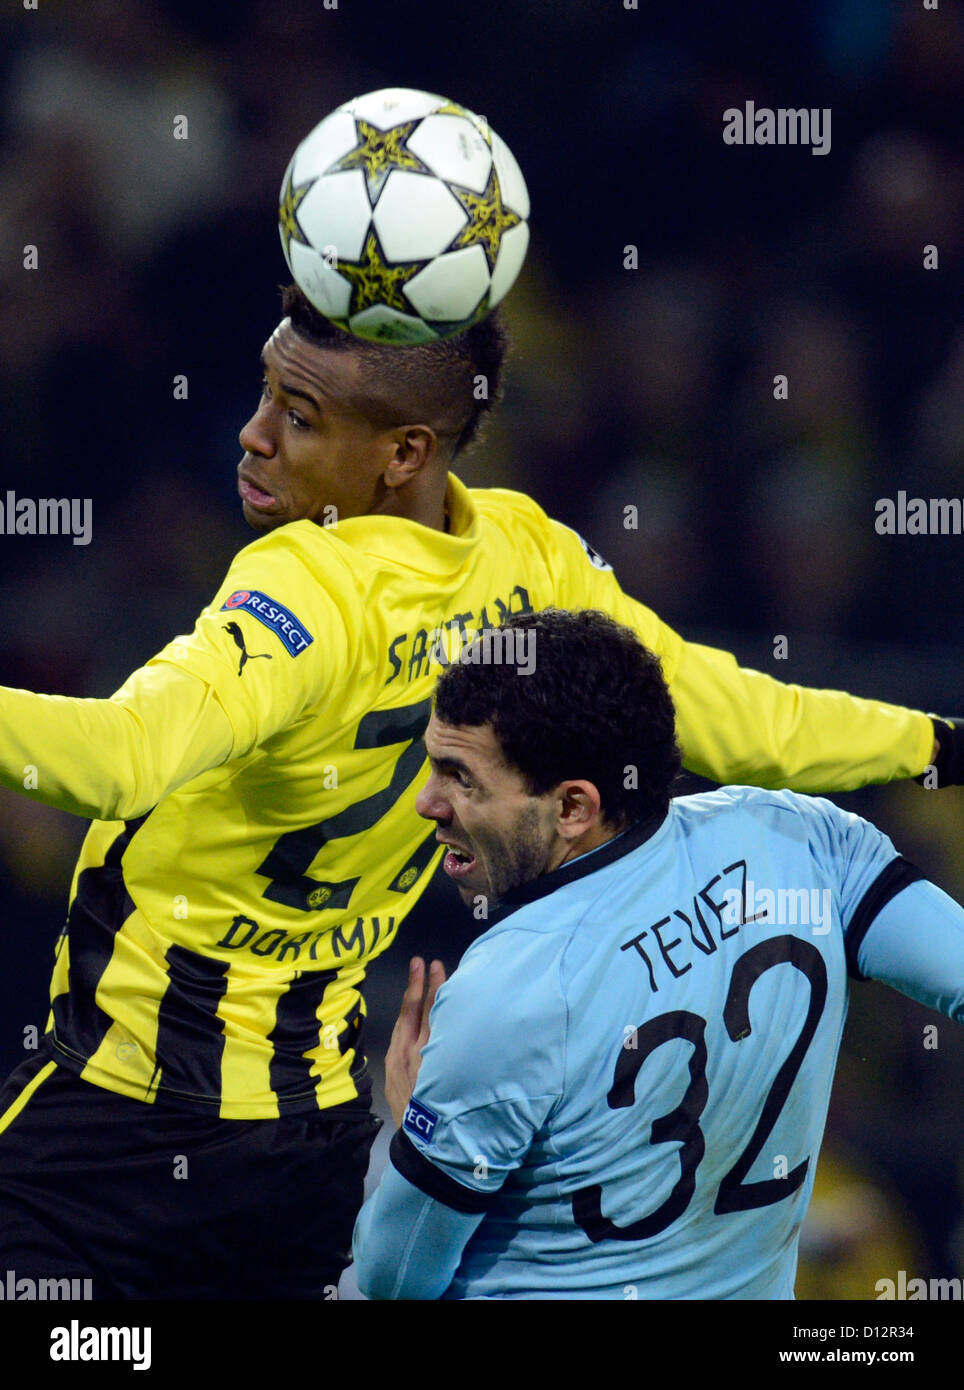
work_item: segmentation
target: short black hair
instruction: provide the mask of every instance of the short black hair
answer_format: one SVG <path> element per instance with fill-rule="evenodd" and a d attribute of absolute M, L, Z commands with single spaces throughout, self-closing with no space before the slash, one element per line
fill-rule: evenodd
<path fill-rule="evenodd" d="M 484 415 L 501 398 L 505 357 L 509 346 L 508 334 L 498 308 L 460 334 L 425 344 L 399 345 L 361 340 L 338 327 L 316 309 L 296 284 L 282 287 L 282 311 L 297 332 L 320 348 L 355 352 L 362 363 L 364 387 L 372 393 L 367 412 L 384 418 L 386 424 L 423 423 L 430 425 L 442 439 L 451 440 L 453 457 L 477 439 Z"/>
<path fill-rule="evenodd" d="M 472 726 L 491 725 L 506 761 L 523 775 L 529 794 L 538 797 L 568 778 L 587 779 L 598 788 L 604 819 L 621 830 L 666 809 L 682 761 L 675 734 L 675 711 L 659 659 L 640 643 L 634 632 L 595 609 L 573 612 L 550 608 L 541 612 L 515 614 L 493 633 L 523 628 L 535 634 L 534 666 L 527 675 L 512 661 L 472 662 L 468 647 L 441 675 L 435 693 L 435 715 L 446 724 Z M 489 655 L 500 649 L 493 643 Z"/>

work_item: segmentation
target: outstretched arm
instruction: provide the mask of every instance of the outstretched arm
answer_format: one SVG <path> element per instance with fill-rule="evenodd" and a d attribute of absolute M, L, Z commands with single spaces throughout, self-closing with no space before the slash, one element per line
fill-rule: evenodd
<path fill-rule="evenodd" d="M 153 807 L 165 793 L 224 761 L 232 754 L 234 731 L 214 689 L 189 671 L 162 664 L 138 670 L 111 699 L 74 699 L 0 687 L 0 785 L 19 791 L 52 806 L 91 818 L 117 820 L 136 818 Z"/>
<path fill-rule="evenodd" d="M 667 676 L 677 712 L 678 735 L 687 769 L 721 782 L 742 783 L 814 793 L 852 789 L 863 785 L 919 776 L 935 756 L 935 728 L 930 718 L 921 712 L 836 691 L 783 683 L 765 674 L 739 666 L 732 654 L 693 643 L 680 642 L 677 665 Z"/>
<path fill-rule="evenodd" d="M 721 783 L 739 783 L 813 793 L 850 790 L 867 784 L 920 776 L 936 756 L 934 722 L 923 712 L 838 691 L 784 683 L 764 673 L 741 667 L 731 653 L 684 640 L 651 611 L 624 593 L 612 571 L 598 555 L 591 559 L 577 533 L 552 521 L 553 569 L 560 577 L 561 606 L 598 608 L 633 629 L 643 643 L 660 657 L 677 711 L 677 730 L 685 768 Z M 938 766 L 937 784 L 946 786 L 955 780 L 948 767 L 944 773 Z"/>
<path fill-rule="evenodd" d="M 79 699 L 0 687 L 0 784 L 62 809 L 95 819 L 132 819 L 150 810 L 164 795 L 206 771 L 247 754 L 319 702 L 337 679 L 346 642 L 339 612 L 317 580 L 306 574 L 298 548 L 300 540 L 277 532 L 247 547 L 236 557 L 220 590 L 198 619 L 193 632 L 171 642 L 108 699 Z"/>

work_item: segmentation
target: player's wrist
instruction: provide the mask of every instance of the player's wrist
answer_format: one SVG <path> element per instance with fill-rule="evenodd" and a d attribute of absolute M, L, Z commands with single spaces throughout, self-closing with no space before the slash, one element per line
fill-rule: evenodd
<path fill-rule="evenodd" d="M 403 1091 L 386 1070 L 385 1087 L 385 1097 L 396 1128 L 400 1127 L 409 1098 L 403 1095 Z"/>
<path fill-rule="evenodd" d="M 954 717 L 942 718 L 931 715 L 935 738 L 931 763 L 916 780 L 929 787 L 941 787 L 964 784 L 964 719 Z"/>

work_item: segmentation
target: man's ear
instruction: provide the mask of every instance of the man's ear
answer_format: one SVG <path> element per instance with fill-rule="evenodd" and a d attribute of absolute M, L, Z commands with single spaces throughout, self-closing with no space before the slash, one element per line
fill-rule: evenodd
<path fill-rule="evenodd" d="M 601 816 L 601 798 L 594 784 L 585 780 L 572 780 L 560 784 L 556 793 L 562 804 L 557 823 L 557 832 L 564 839 L 577 839 L 600 822 Z"/>
<path fill-rule="evenodd" d="M 432 463 L 438 450 L 437 434 L 427 425 L 400 426 L 390 434 L 391 452 L 383 473 L 385 485 L 389 487 L 400 487 L 409 482 Z"/>

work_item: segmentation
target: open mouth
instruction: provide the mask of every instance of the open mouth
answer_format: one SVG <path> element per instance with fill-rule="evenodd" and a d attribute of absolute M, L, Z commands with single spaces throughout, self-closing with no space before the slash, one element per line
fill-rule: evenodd
<path fill-rule="evenodd" d="M 474 868 L 476 862 L 474 854 L 455 846 L 449 846 L 443 860 L 443 870 L 450 878 L 457 879 L 466 875 Z"/>
<path fill-rule="evenodd" d="M 275 497 L 254 484 L 242 476 L 238 484 L 238 491 L 243 500 L 256 509 L 267 509 L 275 505 Z"/>

